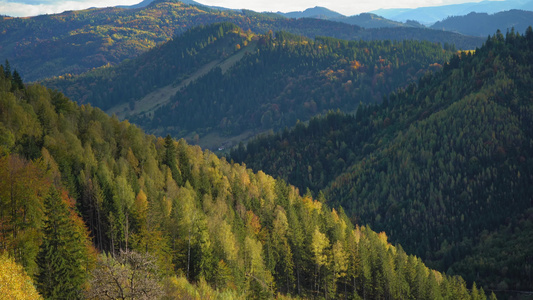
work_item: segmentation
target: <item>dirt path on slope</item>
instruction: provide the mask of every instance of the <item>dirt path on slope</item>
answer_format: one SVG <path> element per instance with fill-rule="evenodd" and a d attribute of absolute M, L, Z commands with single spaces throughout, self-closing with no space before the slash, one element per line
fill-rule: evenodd
<path fill-rule="evenodd" d="M 116 114 L 119 119 L 126 119 L 130 116 L 138 115 L 139 114 L 152 113 L 160 107 L 168 103 L 176 93 L 194 81 L 205 75 L 216 67 L 220 67 L 223 74 L 230 68 L 243 58 L 246 53 L 252 53 L 257 47 L 257 41 L 252 41 L 248 46 L 242 49 L 233 55 L 224 60 L 215 60 L 206 64 L 201 67 L 188 77 L 176 85 L 175 83 L 162 87 L 148 94 L 140 100 L 135 102 L 135 107 L 131 111 L 129 103 L 124 103 L 113 107 L 106 111 L 109 115 Z"/>

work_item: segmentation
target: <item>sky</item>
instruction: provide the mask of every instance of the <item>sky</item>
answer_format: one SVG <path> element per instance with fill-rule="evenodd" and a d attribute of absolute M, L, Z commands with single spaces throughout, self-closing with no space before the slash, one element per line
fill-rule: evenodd
<path fill-rule="evenodd" d="M 245 8 L 260 12 L 269 11 L 274 12 L 283 11 L 281 12 L 301 11 L 311 7 L 320 6 L 328 8 L 332 10 L 348 16 L 383 8 L 412 8 L 428 6 L 433 6 L 471 2 L 477 2 L 480 0 L 397 0 L 393 1 L 387 0 L 195 0 L 203 5 L 217 6 L 236 9 Z M 58 13 L 68 10 L 78 10 L 93 7 L 104 7 L 120 5 L 132 5 L 141 2 L 141 0 L 71 0 L 67 1 L 53 0 L 0 0 L 0 15 L 14 16 L 19 17 Z"/>

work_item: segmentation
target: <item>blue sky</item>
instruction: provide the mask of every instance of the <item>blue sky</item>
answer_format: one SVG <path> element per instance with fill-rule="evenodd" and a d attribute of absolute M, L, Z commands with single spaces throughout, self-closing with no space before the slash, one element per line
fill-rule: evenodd
<path fill-rule="evenodd" d="M 257 11 L 280 11 L 284 12 L 295 11 L 300 11 L 310 7 L 319 6 L 326 7 L 330 9 L 346 15 L 352 15 L 370 11 L 382 8 L 412 8 L 426 6 L 432 6 L 470 2 L 480 2 L 477 0 L 397 0 L 393 1 L 387 0 L 251 0 L 195 0 L 198 2 L 207 5 L 211 5 L 237 9 L 245 8 Z M 12 16 L 33 16 L 41 14 L 49 14 L 58 13 L 68 10 L 78 10 L 93 7 L 103 7 L 121 5 L 130 5 L 139 3 L 142 0 L 70 0 L 66 1 L 50 0 L 0 0 L 0 14 Z"/>

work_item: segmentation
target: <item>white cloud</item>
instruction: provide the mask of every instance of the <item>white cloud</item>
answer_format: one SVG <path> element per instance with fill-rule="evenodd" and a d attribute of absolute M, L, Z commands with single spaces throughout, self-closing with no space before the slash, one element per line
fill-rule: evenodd
<path fill-rule="evenodd" d="M 2 0 L 0 3 L 0 14 L 4 15 L 20 17 L 25 16 L 34 16 L 42 14 L 49 14 L 60 13 L 69 10 L 79 10 L 94 7 L 104 7 L 120 5 L 130 5 L 139 3 L 139 0 L 124 0 L 106 1 L 102 0 L 78 1 L 61 1 L 53 0 L 31 1 L 10 2 Z"/>

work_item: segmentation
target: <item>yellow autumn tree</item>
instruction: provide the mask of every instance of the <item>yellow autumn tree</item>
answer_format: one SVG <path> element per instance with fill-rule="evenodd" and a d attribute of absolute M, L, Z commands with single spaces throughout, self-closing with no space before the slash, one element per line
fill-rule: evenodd
<path fill-rule="evenodd" d="M 7 254 L 0 255 L 0 292 L 3 299 L 23 300 L 42 299 L 42 298 L 38 293 L 30 277 L 26 273 L 21 265 L 17 264 L 13 259 L 7 256 Z"/>

